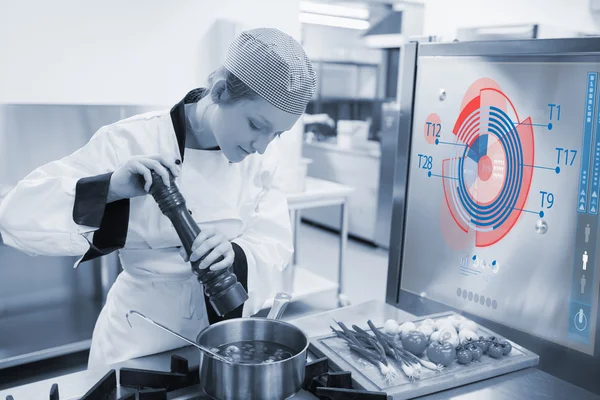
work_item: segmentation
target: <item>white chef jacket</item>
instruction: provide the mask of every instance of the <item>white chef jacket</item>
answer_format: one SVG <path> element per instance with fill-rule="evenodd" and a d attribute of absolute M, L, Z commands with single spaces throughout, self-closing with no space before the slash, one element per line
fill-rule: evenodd
<path fill-rule="evenodd" d="M 17 184 L 0 204 L 0 234 L 6 244 L 32 255 L 84 255 L 76 264 L 117 250 L 124 270 L 111 288 L 94 330 L 90 353 L 89 368 L 181 347 L 186 343 L 132 315 L 130 328 L 124 315 L 131 310 L 139 311 L 192 340 L 209 323 L 202 286 L 179 254 L 180 241 L 170 221 L 161 212 L 151 195 L 106 204 L 110 174 L 134 155 L 160 155 L 182 161 L 182 171 L 176 182 L 187 202 L 187 206 L 200 227 L 212 226 L 226 235 L 233 245 L 235 253 L 234 271 L 248 291 L 249 298 L 243 307 L 243 317 L 257 313 L 271 293 L 271 281 L 275 274 L 286 267 L 293 252 L 292 237 L 286 199 L 277 182 L 277 149 L 272 143 L 263 155 L 254 154 L 239 163 L 230 163 L 220 150 L 199 150 L 185 149 L 186 130 L 184 104 L 197 101 L 205 94 L 204 90 L 196 89 L 170 110 L 141 114 L 101 128 L 84 147 L 64 158 L 40 167 Z"/>

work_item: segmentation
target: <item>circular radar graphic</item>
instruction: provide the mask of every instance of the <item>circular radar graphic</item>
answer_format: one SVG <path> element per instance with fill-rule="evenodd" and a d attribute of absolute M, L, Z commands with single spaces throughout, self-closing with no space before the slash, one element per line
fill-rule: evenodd
<path fill-rule="evenodd" d="M 526 202 L 532 178 L 534 159 L 534 142 L 531 118 L 520 121 L 517 111 L 509 98 L 502 91 L 497 83 L 490 79 L 484 78 L 474 83 L 465 94 L 459 115 L 452 131 L 455 137 L 454 156 L 442 161 L 442 175 L 447 179 L 442 179 L 446 204 L 455 222 L 465 232 L 476 231 L 476 247 L 486 247 L 498 242 L 510 232 L 521 214 Z"/>

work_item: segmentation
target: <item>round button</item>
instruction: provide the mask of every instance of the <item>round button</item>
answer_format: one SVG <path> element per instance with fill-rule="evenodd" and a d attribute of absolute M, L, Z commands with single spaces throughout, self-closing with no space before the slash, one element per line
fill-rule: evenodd
<path fill-rule="evenodd" d="M 586 329 L 587 325 L 587 318 L 584 313 L 582 308 L 576 314 L 574 318 L 574 323 L 575 327 L 578 331 L 582 332 Z"/>
<path fill-rule="evenodd" d="M 444 89 L 440 89 L 439 98 L 440 101 L 444 101 L 446 99 L 447 95 L 446 91 Z"/>
<path fill-rule="evenodd" d="M 193 214 L 191 210 L 188 209 L 189 214 L 192 215 Z"/>
<path fill-rule="evenodd" d="M 548 225 L 544 220 L 540 220 L 536 222 L 535 229 L 537 233 L 542 235 L 547 233 L 548 229 Z"/>
<path fill-rule="evenodd" d="M 180 165 L 181 164 L 181 160 L 177 159 L 176 158 L 175 163 L 176 165 Z"/>

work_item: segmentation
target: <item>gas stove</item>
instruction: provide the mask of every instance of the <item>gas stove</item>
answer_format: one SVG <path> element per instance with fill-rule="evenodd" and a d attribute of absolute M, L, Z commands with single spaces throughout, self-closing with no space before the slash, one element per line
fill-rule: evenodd
<path fill-rule="evenodd" d="M 82 396 L 75 398 L 60 398 L 60 386 L 54 383 L 49 390 L 49 400 L 104 400 L 108 399 L 127 400 L 198 400 L 211 398 L 202 393 L 199 379 L 198 366 L 190 367 L 187 359 L 177 355 L 171 355 L 169 369 L 164 371 L 122 367 L 118 369 L 111 369 Z M 302 390 L 293 397 L 294 400 L 311 399 L 350 400 L 358 399 L 365 400 L 387 400 L 387 394 L 378 392 L 370 392 L 353 389 L 351 372 L 330 372 L 327 358 L 307 362 Z M 8 395 L 5 400 L 30 400 L 20 398 L 16 396 Z"/>

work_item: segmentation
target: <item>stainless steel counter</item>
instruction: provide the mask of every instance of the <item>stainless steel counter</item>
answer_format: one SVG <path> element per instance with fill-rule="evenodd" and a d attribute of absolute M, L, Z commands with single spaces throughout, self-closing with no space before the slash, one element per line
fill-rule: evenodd
<path fill-rule="evenodd" d="M 99 301 L 85 298 L 79 298 L 66 303 L 52 304 L 47 307 L 25 311 L 17 315 L 6 316 L 0 317 L 0 368 L 7 368 L 89 349 L 93 330 L 102 306 Z"/>
<path fill-rule="evenodd" d="M 600 399 L 600 397 L 588 392 L 565 381 L 561 380 L 535 368 L 530 368 L 523 370 L 464 386 L 418 398 L 430 400 L 445 400 L 449 399 L 458 400 L 505 400 L 561 399 L 584 400 Z"/>
<path fill-rule="evenodd" d="M 450 398 L 463 400 L 478 399 L 519 399 L 528 400 L 541 398 L 574 399 L 600 399 L 599 397 L 536 369 L 528 369 L 424 397 L 421 399 L 446 399 Z M 170 358 L 173 353 L 189 359 L 190 366 L 198 365 L 198 354 L 196 348 L 184 347 L 172 351 L 128 361 L 102 369 L 84 371 L 7 390 L 0 392 L 0 400 L 11 394 L 15 400 L 26 400 L 46 399 L 53 382 L 58 384 L 62 400 L 77 399 L 96 383 L 108 370 L 123 367 L 161 370 L 170 365 Z M 368 318 L 379 324 L 391 318 L 403 321 L 414 316 L 381 302 L 373 301 L 289 321 L 303 330 L 309 336 L 318 336 L 328 333 L 333 319 L 343 321 L 349 324 L 363 324 Z M 186 397 L 183 391 L 169 394 L 169 399 L 186 399 L 202 397 Z"/>

